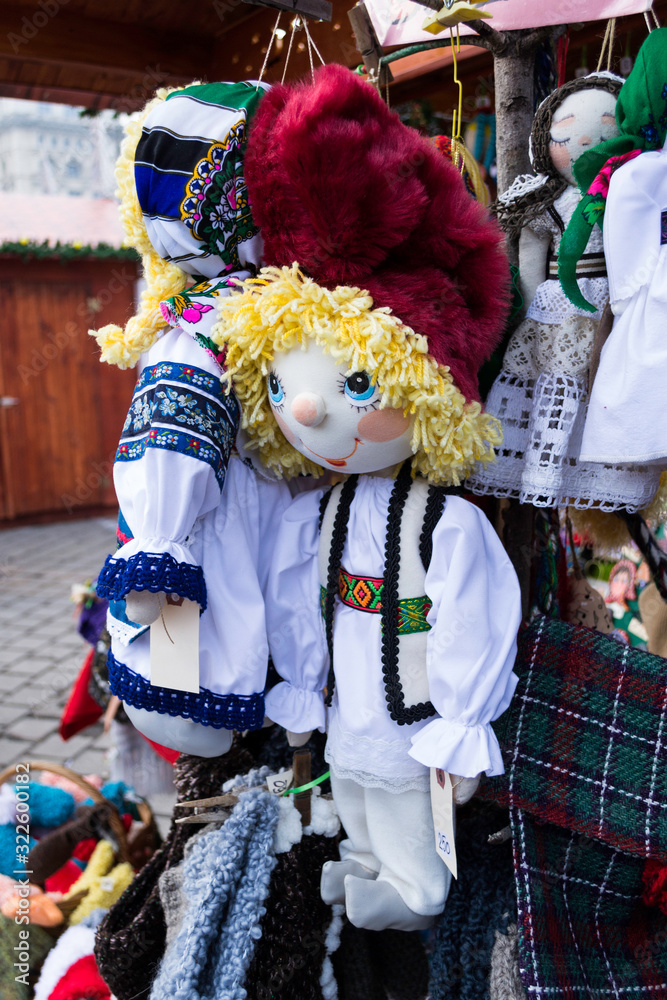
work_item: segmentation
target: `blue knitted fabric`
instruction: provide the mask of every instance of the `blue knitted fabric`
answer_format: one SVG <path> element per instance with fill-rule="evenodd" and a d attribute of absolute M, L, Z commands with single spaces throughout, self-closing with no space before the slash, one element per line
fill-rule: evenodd
<path fill-rule="evenodd" d="M 139 552 L 125 560 L 109 555 L 98 577 L 96 588 L 98 596 L 111 600 L 121 600 L 132 590 L 171 593 L 199 604 L 203 613 L 207 605 L 206 588 L 202 568 L 191 564 L 179 562 L 168 553 L 153 553 Z"/>
<path fill-rule="evenodd" d="M 136 793 L 133 787 L 126 785 L 123 781 L 107 782 L 100 790 L 100 793 L 109 801 L 114 805 L 121 814 L 129 813 L 134 819 L 139 821 L 140 817 L 136 803 Z M 82 804 L 92 806 L 94 803 L 90 797 Z"/>
<path fill-rule="evenodd" d="M 28 852 L 17 853 L 17 827 L 13 824 L 0 824 L 0 873 L 16 879 L 23 877 L 16 872 L 23 872 L 25 865 L 22 859 L 26 858 Z M 28 847 L 31 851 L 37 842 L 34 838 L 28 836 Z M 21 847 L 25 846 L 25 841 L 21 840 Z"/>
<path fill-rule="evenodd" d="M 230 817 L 220 829 L 211 831 L 196 840 L 183 863 L 183 889 L 188 899 L 188 907 L 174 942 L 165 955 L 150 993 L 150 1000 L 245 1000 L 247 995 L 243 983 L 256 941 L 261 935 L 260 922 L 265 912 L 264 902 L 269 892 L 271 872 L 276 862 L 272 849 L 274 831 L 278 820 L 279 800 L 261 789 L 252 789 L 241 795 Z"/>
<path fill-rule="evenodd" d="M 30 813 L 30 822 L 33 827 L 56 827 L 70 819 L 74 812 L 75 806 L 74 797 L 68 792 L 59 788 L 40 784 L 36 782 L 31 782 L 24 787 L 29 797 L 27 801 Z"/>

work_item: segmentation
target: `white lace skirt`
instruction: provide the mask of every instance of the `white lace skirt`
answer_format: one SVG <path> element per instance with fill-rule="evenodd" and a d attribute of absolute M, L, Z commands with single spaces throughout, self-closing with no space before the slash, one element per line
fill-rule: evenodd
<path fill-rule="evenodd" d="M 632 512 L 645 508 L 653 499 L 659 486 L 660 472 L 654 466 L 616 465 L 578 461 L 588 401 L 585 379 L 565 374 L 541 374 L 535 379 L 502 372 L 495 381 L 486 402 L 486 411 L 500 419 L 504 435 L 503 443 L 496 451 L 496 461 L 477 471 L 466 483 L 474 494 L 518 499 L 539 507 L 572 506 L 581 509 L 596 508 L 606 512 L 624 508 Z"/>

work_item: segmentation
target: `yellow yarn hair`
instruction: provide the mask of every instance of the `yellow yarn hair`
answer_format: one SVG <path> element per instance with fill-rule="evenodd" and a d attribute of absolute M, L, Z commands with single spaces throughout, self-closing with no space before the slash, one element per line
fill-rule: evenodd
<path fill-rule="evenodd" d="M 144 123 L 149 113 L 177 88 L 164 88 L 156 91 L 156 97 L 149 102 L 139 116 L 129 122 L 115 171 L 118 187 L 117 194 L 120 199 L 120 215 L 125 234 L 124 245 L 135 249 L 141 254 L 146 288 L 142 293 L 139 312 L 129 320 L 124 330 L 113 323 L 88 332 L 95 337 L 101 349 L 101 360 L 116 365 L 122 369 L 133 367 L 141 355 L 156 342 L 160 330 L 167 325 L 160 309 L 161 301 L 184 290 L 191 283 L 191 277 L 177 266 L 162 259 L 153 248 L 148 237 L 136 191 L 134 175 L 134 158 Z"/>
<path fill-rule="evenodd" d="M 280 475 L 289 477 L 304 473 L 321 474 L 323 470 L 294 449 L 283 436 L 272 413 L 267 390 L 267 375 L 274 355 L 313 340 L 349 371 L 365 370 L 382 393 L 380 406 L 398 408 L 414 418 L 412 448 L 414 453 L 413 468 L 432 482 L 458 485 L 478 461 L 489 461 L 502 438 L 499 421 L 483 412 L 478 402 L 467 403 L 446 367 L 440 367 L 428 353 L 428 341 L 400 322 L 388 308 L 373 308 L 372 296 L 356 287 L 341 286 L 329 291 L 303 275 L 295 264 L 290 267 L 262 269 L 258 278 L 243 282 L 240 293 L 224 299 L 212 335 L 217 344 L 227 346 L 226 377 L 235 390 L 242 407 L 244 428 L 248 431 L 249 446 L 257 448 L 264 464 Z"/>

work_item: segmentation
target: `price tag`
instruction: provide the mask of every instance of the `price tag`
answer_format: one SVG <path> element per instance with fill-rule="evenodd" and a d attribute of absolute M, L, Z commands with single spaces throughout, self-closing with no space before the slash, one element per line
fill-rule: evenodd
<path fill-rule="evenodd" d="M 457 863 L 455 847 L 453 793 L 450 774 L 440 769 L 431 768 L 430 775 L 430 782 L 432 809 L 434 825 L 436 850 L 454 877 L 457 878 Z"/>
<path fill-rule="evenodd" d="M 200 609 L 197 603 L 181 598 L 173 598 L 168 594 L 166 601 L 162 600 L 162 614 L 150 627 L 150 684 L 191 693 L 199 693 L 199 629 Z"/>
<path fill-rule="evenodd" d="M 282 795 L 293 785 L 293 771 L 290 769 L 268 777 L 266 779 L 269 792 L 275 795 Z"/>

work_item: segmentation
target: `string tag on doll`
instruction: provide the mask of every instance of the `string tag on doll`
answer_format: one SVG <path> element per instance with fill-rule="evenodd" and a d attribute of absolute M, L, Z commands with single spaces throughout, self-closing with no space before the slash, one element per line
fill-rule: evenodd
<path fill-rule="evenodd" d="M 150 681 L 152 685 L 199 694 L 199 631 L 200 609 L 196 602 L 167 594 L 166 602 L 161 608 L 161 616 L 150 626 Z"/>
<path fill-rule="evenodd" d="M 431 801 L 434 826 L 436 850 L 454 877 L 457 878 L 457 863 L 455 847 L 454 826 L 453 790 L 450 774 L 440 769 L 430 768 L 430 777 Z"/>

